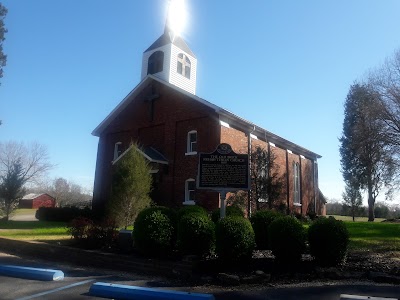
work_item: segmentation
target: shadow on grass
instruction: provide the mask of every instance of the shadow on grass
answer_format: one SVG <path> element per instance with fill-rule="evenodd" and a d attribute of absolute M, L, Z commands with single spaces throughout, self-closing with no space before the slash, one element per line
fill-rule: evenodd
<path fill-rule="evenodd" d="M 62 222 L 57 222 L 37 221 L 14 221 L 10 220 L 8 221 L 0 221 L 0 229 L 39 229 L 44 228 L 65 227 L 66 223 Z"/>

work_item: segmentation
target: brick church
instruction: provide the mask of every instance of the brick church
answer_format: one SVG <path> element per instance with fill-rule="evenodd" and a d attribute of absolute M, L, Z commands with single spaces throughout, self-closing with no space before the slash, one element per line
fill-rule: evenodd
<path fill-rule="evenodd" d="M 228 143 L 236 153 L 249 154 L 258 146 L 273 152 L 281 174 L 285 182 L 279 201 L 286 206 L 289 212 L 305 215 L 309 212 L 324 214 L 325 205 L 318 188 L 318 167 L 317 160 L 321 156 L 262 128 L 196 95 L 196 78 L 197 60 L 195 55 L 181 37 L 174 35 L 167 25 L 164 32 L 143 54 L 141 76 L 141 81 L 91 133 L 99 138 L 93 197 L 93 208 L 102 211 L 110 197 L 112 167 L 134 141 L 141 146 L 141 154 L 150 162 L 153 179 L 152 199 L 156 204 L 177 207 L 184 205 L 200 205 L 210 210 L 219 207 L 219 192 L 196 189 L 196 179 L 200 152 L 212 153 L 220 143 Z M 252 206 L 263 199 L 251 199 Z"/>

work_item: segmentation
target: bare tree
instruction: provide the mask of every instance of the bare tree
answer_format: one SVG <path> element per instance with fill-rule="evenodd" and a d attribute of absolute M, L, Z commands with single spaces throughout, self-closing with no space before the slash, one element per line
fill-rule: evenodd
<path fill-rule="evenodd" d="M 393 147 L 393 152 L 396 156 L 398 165 L 400 171 L 399 157 L 400 153 L 400 48 L 391 57 L 386 59 L 385 63 L 380 67 L 371 73 L 369 77 L 369 82 L 376 94 L 377 93 L 380 105 L 379 110 L 380 119 L 385 123 L 385 129 L 382 133 L 382 137 Z"/>
<path fill-rule="evenodd" d="M 22 190 L 25 185 L 28 184 L 37 182 L 52 166 L 49 162 L 49 160 L 46 147 L 37 143 L 33 143 L 29 145 L 12 141 L 4 143 L 0 143 L 0 210 L 5 215 L 7 220 L 10 214 L 16 207 L 17 202 L 22 195 Z"/>
<path fill-rule="evenodd" d="M 5 39 L 5 34 L 7 31 L 4 24 L 4 19 L 7 13 L 7 9 L 0 3 L 0 78 L 4 77 L 3 76 L 3 67 L 6 65 L 7 57 L 3 52 L 3 42 Z"/>
<path fill-rule="evenodd" d="M 251 156 L 252 164 L 251 172 L 252 182 L 252 188 L 256 201 L 256 206 L 257 210 L 261 209 L 262 203 L 267 203 L 269 209 L 276 208 L 279 204 L 280 196 L 282 195 L 285 184 L 285 175 L 279 175 L 279 166 L 276 162 L 276 157 L 273 151 L 261 148 L 262 147 L 257 146 Z"/>

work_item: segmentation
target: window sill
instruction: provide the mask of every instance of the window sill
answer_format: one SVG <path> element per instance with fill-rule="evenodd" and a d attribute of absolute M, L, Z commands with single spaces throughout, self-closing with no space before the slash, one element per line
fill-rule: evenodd
<path fill-rule="evenodd" d="M 189 152 L 185 153 L 185 156 L 196 155 L 197 155 L 197 154 L 196 150 L 195 152 Z"/>
<path fill-rule="evenodd" d="M 181 204 L 185 205 L 195 205 L 195 201 L 189 200 L 191 201 L 186 201 Z"/>
<path fill-rule="evenodd" d="M 292 205 L 300 207 L 303 205 L 300 203 L 295 203 Z"/>

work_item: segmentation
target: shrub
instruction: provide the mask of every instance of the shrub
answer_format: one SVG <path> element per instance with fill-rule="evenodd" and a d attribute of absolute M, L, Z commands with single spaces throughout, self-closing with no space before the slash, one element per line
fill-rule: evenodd
<path fill-rule="evenodd" d="M 231 205 L 233 206 L 226 206 L 226 212 L 225 210 L 226 216 L 226 217 L 231 216 L 233 216 L 244 217 L 244 213 L 242 209 L 239 207 L 235 205 Z M 212 216 L 211 217 L 213 222 L 216 223 L 217 223 L 220 218 L 220 209 L 217 209 L 212 212 Z"/>
<path fill-rule="evenodd" d="M 276 259 L 282 263 L 293 263 L 297 262 L 301 260 L 301 256 L 305 248 L 305 242 L 306 238 L 305 231 L 302 225 L 298 220 L 294 218 L 289 216 L 284 217 L 273 220 L 268 229 L 269 245 Z"/>
<path fill-rule="evenodd" d="M 259 210 L 252 215 L 250 220 L 255 234 L 255 238 L 256 244 L 258 249 L 269 249 L 268 242 L 268 228 L 272 221 L 273 221 L 277 218 L 284 216 L 280 213 L 275 211 L 267 210 Z"/>
<path fill-rule="evenodd" d="M 200 212 L 196 212 L 192 213 L 187 213 L 182 216 L 179 221 L 178 226 L 178 246 L 180 251 L 184 254 L 193 254 L 203 256 L 209 254 L 214 249 L 215 243 L 215 226 L 213 222 L 209 219 L 208 215 Z"/>
<path fill-rule="evenodd" d="M 349 234 L 346 226 L 342 221 L 338 221 L 332 218 L 319 218 L 313 222 L 308 231 L 308 237 L 311 255 L 315 257 L 316 261 L 323 266 L 334 266 L 340 263 L 344 258 L 346 254 L 349 241 Z"/>
<path fill-rule="evenodd" d="M 185 205 L 178 210 L 177 215 L 178 223 L 180 219 L 185 215 L 193 213 L 198 213 L 208 217 L 208 213 L 207 212 L 203 207 L 196 205 Z"/>
<path fill-rule="evenodd" d="M 82 209 L 75 207 L 40 207 L 35 214 L 36 219 L 43 221 L 69 222 L 81 216 L 83 217 L 90 218 L 92 217 L 92 213 L 91 209 L 87 208 Z"/>
<path fill-rule="evenodd" d="M 93 221 L 90 219 L 83 217 L 79 217 L 77 218 L 72 220 L 67 226 L 67 232 L 76 240 L 83 240 L 87 238 L 90 229 L 93 225 Z"/>
<path fill-rule="evenodd" d="M 107 248 L 112 247 L 116 243 L 118 235 L 117 227 L 116 223 L 112 220 L 104 220 L 101 222 L 95 222 L 88 218 L 83 217 L 79 217 L 74 219 L 67 225 L 68 231 L 76 241 L 84 247 L 92 249 L 99 248 Z"/>
<path fill-rule="evenodd" d="M 216 228 L 216 253 L 221 260 L 227 262 L 242 262 L 251 258 L 255 245 L 255 238 L 253 229 L 249 220 L 242 217 L 234 216 L 229 216 L 218 221 Z"/>
<path fill-rule="evenodd" d="M 165 256 L 171 253 L 176 241 L 176 214 L 172 209 L 157 206 L 144 209 L 139 214 L 134 224 L 134 229 L 133 233 L 134 241 L 134 245 L 138 251 L 145 255 L 156 256 Z"/>

